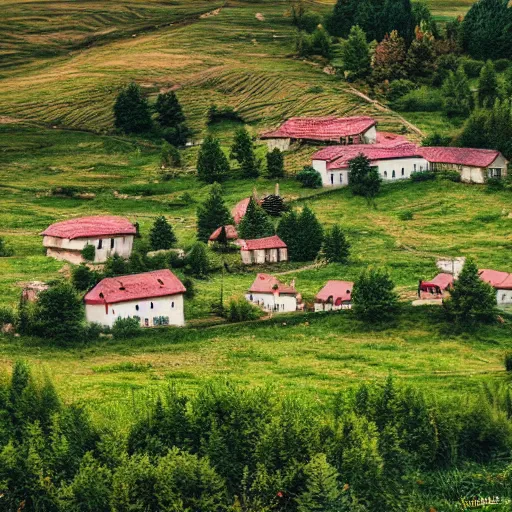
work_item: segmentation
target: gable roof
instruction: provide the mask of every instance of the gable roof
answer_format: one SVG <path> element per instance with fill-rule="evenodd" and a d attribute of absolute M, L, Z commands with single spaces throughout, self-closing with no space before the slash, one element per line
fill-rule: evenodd
<path fill-rule="evenodd" d="M 293 285 L 287 285 L 282 283 L 275 277 L 268 274 L 262 273 L 258 273 L 248 292 L 255 293 L 289 294 L 296 295 L 297 291 Z"/>
<path fill-rule="evenodd" d="M 234 240 L 238 239 L 238 234 L 235 226 L 231 225 L 226 225 L 225 228 L 227 240 Z M 209 240 L 211 241 L 215 241 L 219 238 L 222 228 L 222 226 L 218 228 L 210 235 Z"/>
<path fill-rule="evenodd" d="M 424 158 L 433 163 L 443 163 L 476 167 L 488 167 L 501 153 L 495 150 L 483 149 L 448 147 L 420 147 L 420 153 Z"/>
<path fill-rule="evenodd" d="M 136 300 L 154 298 L 174 295 L 184 293 L 186 289 L 179 279 L 169 269 L 165 269 L 139 274 L 122 276 L 111 278 L 106 278 L 101 281 L 90 291 L 86 295 L 84 300 L 86 304 L 110 304 Z"/>
<path fill-rule="evenodd" d="M 281 240 L 279 236 L 275 235 L 274 236 L 257 239 L 247 240 L 239 240 L 240 246 L 241 244 L 241 249 L 246 251 L 268 249 L 274 249 L 287 248 L 287 245 Z"/>
<path fill-rule="evenodd" d="M 443 290 L 448 288 L 453 285 L 454 280 L 454 276 L 451 274 L 445 273 L 441 273 L 437 275 L 431 280 L 429 281 L 422 282 L 422 285 L 427 286 L 436 286 Z"/>
<path fill-rule="evenodd" d="M 323 302 L 327 301 L 332 297 L 334 305 L 338 302 L 350 301 L 352 293 L 354 283 L 352 282 L 336 280 L 329 280 L 323 288 L 319 292 L 316 296 L 316 299 Z"/>
<path fill-rule="evenodd" d="M 122 217 L 114 216 L 91 216 L 67 220 L 50 225 L 41 235 L 67 239 L 83 238 L 122 235 L 136 235 L 136 228 L 129 220 Z"/>
<path fill-rule="evenodd" d="M 365 155 L 370 161 L 374 162 L 380 160 L 407 158 L 417 157 L 422 158 L 419 149 L 415 144 L 405 141 L 397 141 L 390 144 L 361 144 L 346 146 L 330 146 L 322 149 L 314 154 L 312 160 L 323 160 L 327 162 L 327 169 L 341 169 L 348 168 L 350 161 L 361 154 Z"/>
<path fill-rule="evenodd" d="M 490 269 L 483 269 L 479 271 L 479 275 L 482 280 L 488 283 L 493 287 L 497 289 L 512 289 L 512 274 L 506 272 L 498 271 Z"/>
<path fill-rule="evenodd" d="M 244 216 L 246 212 L 251 198 L 250 197 L 244 199 L 237 203 L 233 209 L 232 209 L 231 213 L 234 220 L 235 224 L 239 224 L 239 223 Z"/>
<path fill-rule="evenodd" d="M 287 120 L 276 130 L 263 133 L 260 137 L 261 139 L 276 138 L 286 138 L 316 140 L 323 141 L 338 140 L 342 137 L 352 136 L 362 134 L 372 127 L 376 125 L 376 120 L 367 116 L 363 116 L 340 118 L 333 116 L 328 116 L 324 117 L 294 117 Z"/>

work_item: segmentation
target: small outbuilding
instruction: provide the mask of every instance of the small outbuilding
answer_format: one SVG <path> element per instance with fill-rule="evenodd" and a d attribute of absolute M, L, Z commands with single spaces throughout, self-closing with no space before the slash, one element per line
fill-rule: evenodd
<path fill-rule="evenodd" d="M 441 300 L 445 297 L 449 289 L 453 286 L 454 278 L 453 274 L 444 273 L 440 273 L 431 280 L 427 281 L 420 280 L 418 287 L 418 297 L 422 300 L 438 299 Z"/>
<path fill-rule="evenodd" d="M 256 264 L 275 263 L 289 260 L 288 259 L 288 255 L 287 246 L 285 242 L 281 240 L 279 236 L 275 235 L 274 236 L 250 240 L 239 240 L 239 244 L 241 249 L 241 254 L 242 262 L 247 265 Z"/>
<path fill-rule="evenodd" d="M 354 283 L 352 282 L 337 280 L 329 280 L 316 296 L 315 305 L 315 312 L 345 309 L 351 309 L 352 305 L 352 292 Z"/>
<path fill-rule="evenodd" d="M 142 327 L 166 326 L 170 325 L 181 326 L 185 325 L 184 314 L 184 295 L 186 288 L 170 270 L 166 269 L 144 273 L 103 279 L 90 291 L 85 296 L 85 308 L 87 321 L 108 327 L 112 327 L 118 318 L 138 318 Z"/>
<path fill-rule="evenodd" d="M 209 243 L 213 243 L 218 242 L 221 236 L 222 230 L 224 227 L 227 243 L 235 243 L 238 239 L 238 233 L 236 227 L 233 225 L 225 225 L 227 226 L 222 226 L 218 228 L 210 235 L 209 239 Z"/>
<path fill-rule="evenodd" d="M 512 273 L 505 272 L 488 269 L 479 270 L 479 275 L 482 280 L 490 284 L 496 291 L 497 305 L 507 305 L 512 304 Z"/>
<path fill-rule="evenodd" d="M 290 285 L 283 284 L 275 277 L 268 274 L 258 273 L 246 296 L 247 300 L 259 306 L 266 311 L 277 313 L 292 312 L 297 310 L 298 300 L 299 296 L 293 281 Z"/>
<path fill-rule="evenodd" d="M 125 259 L 129 258 L 132 251 L 134 238 L 136 234 L 136 227 L 128 220 L 122 217 L 112 216 L 92 216 L 67 220 L 53 224 L 41 233 L 47 256 L 77 264 L 84 262 L 82 251 L 87 246 L 94 247 L 94 263 L 103 263 L 111 256 L 116 254 Z"/>

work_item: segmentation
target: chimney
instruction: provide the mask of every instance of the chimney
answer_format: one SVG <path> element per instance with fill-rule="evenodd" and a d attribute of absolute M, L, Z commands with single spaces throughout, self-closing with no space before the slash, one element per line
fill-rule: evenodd
<path fill-rule="evenodd" d="M 290 286 L 293 288 L 295 288 L 295 279 L 292 279 L 291 283 L 290 281 Z"/>
<path fill-rule="evenodd" d="M 276 183 L 275 188 L 275 195 L 278 196 L 280 195 L 279 184 L 280 183 Z"/>

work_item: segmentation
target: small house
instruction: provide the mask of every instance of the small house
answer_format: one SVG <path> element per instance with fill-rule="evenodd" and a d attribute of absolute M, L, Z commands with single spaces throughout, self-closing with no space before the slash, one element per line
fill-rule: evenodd
<path fill-rule="evenodd" d="M 351 309 L 352 305 L 352 292 L 354 283 L 352 282 L 336 280 L 329 280 L 316 296 L 315 305 L 315 312 L 345 309 Z"/>
<path fill-rule="evenodd" d="M 325 117 L 293 117 L 284 122 L 278 129 L 263 133 L 260 138 L 267 141 L 269 152 L 276 148 L 282 151 L 288 150 L 292 144 L 296 142 L 318 144 L 340 144 L 344 145 L 355 144 L 372 144 L 376 142 L 377 135 L 376 128 L 376 120 L 367 116 L 363 116 L 340 118 L 333 116 Z"/>
<path fill-rule="evenodd" d="M 86 246 L 91 246 L 95 249 L 93 263 L 103 263 L 111 256 L 116 254 L 125 259 L 129 258 L 132 251 L 134 238 L 136 234 L 136 227 L 127 219 L 115 216 L 93 216 L 67 220 L 53 224 L 41 233 L 47 256 L 77 264 L 84 262 L 82 252 Z"/>
<path fill-rule="evenodd" d="M 275 263 L 289 260 L 287 246 L 276 234 L 274 236 L 250 240 L 239 240 L 239 244 L 241 249 L 241 254 L 242 262 L 247 265 L 256 264 Z"/>
<path fill-rule="evenodd" d="M 479 271 L 480 278 L 491 285 L 496 291 L 496 297 L 498 306 L 512 304 L 512 273 L 505 272 L 488 269 L 484 269 Z"/>
<path fill-rule="evenodd" d="M 165 269 L 146 273 L 108 278 L 103 279 L 90 291 L 86 295 L 84 299 L 85 303 L 86 318 L 88 322 L 95 323 L 108 327 L 112 327 L 118 318 L 138 318 L 142 327 L 165 326 L 171 325 L 180 326 L 185 325 L 184 314 L 184 294 L 186 289 L 179 279 L 169 270 Z"/>
<path fill-rule="evenodd" d="M 210 235 L 209 239 L 209 243 L 213 243 L 218 242 L 221 235 L 223 227 L 224 228 L 226 239 L 228 243 L 235 243 L 238 239 L 238 233 L 236 227 L 233 225 L 225 225 L 227 226 L 222 226 L 218 228 Z"/>
<path fill-rule="evenodd" d="M 454 278 L 453 274 L 441 273 L 429 281 L 420 280 L 418 287 L 418 297 L 423 300 L 437 299 L 441 299 L 445 298 L 447 291 L 453 286 Z"/>
<path fill-rule="evenodd" d="M 283 284 L 276 278 L 268 274 L 258 273 L 246 296 L 247 300 L 259 306 L 266 311 L 277 313 L 292 312 L 297 310 L 299 296 L 296 290 L 293 282 L 289 285 Z"/>

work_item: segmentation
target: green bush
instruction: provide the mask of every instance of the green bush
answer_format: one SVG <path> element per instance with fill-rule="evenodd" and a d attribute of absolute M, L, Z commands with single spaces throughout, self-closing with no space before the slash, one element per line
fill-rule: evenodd
<path fill-rule="evenodd" d="M 404 79 L 398 79 L 390 82 L 389 87 L 386 93 L 387 98 L 392 102 L 397 100 L 416 88 L 416 85 L 412 81 Z"/>
<path fill-rule="evenodd" d="M 478 78 L 480 74 L 481 70 L 485 64 L 485 61 L 476 60 L 469 58 L 464 58 L 460 60 L 465 73 L 469 78 Z"/>
<path fill-rule="evenodd" d="M 511 60 L 507 59 L 498 59 L 494 61 L 494 65 L 496 72 L 500 73 L 506 71 L 511 65 Z"/>
<path fill-rule="evenodd" d="M 406 210 L 404 211 L 399 213 L 398 216 L 400 220 L 405 221 L 412 220 L 414 216 L 413 212 L 410 210 Z"/>
<path fill-rule="evenodd" d="M 261 311 L 255 306 L 248 301 L 243 297 L 231 299 L 229 305 L 227 313 L 227 317 L 228 321 L 233 322 L 238 322 L 245 321 L 254 320 L 258 319 L 261 315 Z"/>
<path fill-rule="evenodd" d="M 112 334 L 115 339 L 126 339 L 133 338 L 137 336 L 141 333 L 142 329 L 140 326 L 140 319 L 137 317 L 129 317 L 125 318 L 118 318 L 115 322 L 112 328 Z"/>
<path fill-rule="evenodd" d="M 424 181 L 435 180 L 436 178 L 436 173 L 433 171 L 422 171 L 420 172 L 415 172 L 411 174 L 411 180 L 415 182 L 420 182 Z"/>
<path fill-rule="evenodd" d="M 461 180 L 461 176 L 459 172 L 450 170 L 445 170 L 447 171 L 441 171 L 437 172 L 437 177 L 442 180 L 446 180 L 454 182 L 460 182 Z"/>
<path fill-rule="evenodd" d="M 5 244 L 5 240 L 1 237 L 0 238 L 0 257 L 9 257 L 14 255 L 14 250 L 10 247 Z"/>
<path fill-rule="evenodd" d="M 505 369 L 508 372 L 512 372 L 512 352 L 507 352 L 505 355 L 504 359 Z"/>
<path fill-rule="evenodd" d="M 87 244 L 81 251 L 82 258 L 86 261 L 93 262 L 95 258 L 95 253 L 96 249 L 94 245 Z"/>
<path fill-rule="evenodd" d="M 436 132 L 437 133 L 427 136 L 422 139 L 421 146 L 450 146 L 452 139 L 450 136 L 444 136 Z"/>
<path fill-rule="evenodd" d="M 314 189 L 322 187 L 322 180 L 321 176 L 313 167 L 309 166 L 305 166 L 296 176 L 297 181 L 301 183 L 304 188 L 310 188 Z"/>
<path fill-rule="evenodd" d="M 505 189 L 505 182 L 503 179 L 497 178 L 487 178 L 486 182 L 488 191 L 500 191 Z"/>
<path fill-rule="evenodd" d="M 421 87 L 421 88 L 413 90 L 393 102 L 393 108 L 400 111 L 409 112 L 431 112 L 440 111 L 443 106 L 443 100 L 440 91 L 426 87 Z"/>
<path fill-rule="evenodd" d="M 6 324 L 15 324 L 16 318 L 16 316 L 13 310 L 9 308 L 4 307 L 0 307 L 0 326 Z"/>

